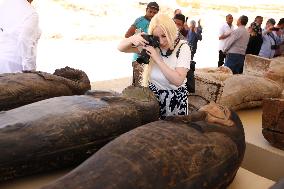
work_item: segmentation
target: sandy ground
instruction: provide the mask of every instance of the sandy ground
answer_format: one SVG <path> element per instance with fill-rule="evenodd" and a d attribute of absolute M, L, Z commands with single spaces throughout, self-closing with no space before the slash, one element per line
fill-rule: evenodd
<path fill-rule="evenodd" d="M 92 90 L 110 90 L 118 92 L 122 92 L 123 89 L 130 85 L 131 85 L 132 81 L 132 77 L 125 77 L 123 78 L 110 80 L 102 81 L 92 82 L 91 85 Z"/>

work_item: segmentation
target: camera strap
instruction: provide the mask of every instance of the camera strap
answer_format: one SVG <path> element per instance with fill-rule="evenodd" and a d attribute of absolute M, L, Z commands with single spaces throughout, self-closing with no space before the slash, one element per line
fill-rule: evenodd
<path fill-rule="evenodd" d="M 271 31 L 269 34 L 268 32 L 268 36 L 270 36 L 273 40 L 276 46 L 277 43 L 274 35 Z"/>
<path fill-rule="evenodd" d="M 172 53 L 174 51 L 170 49 L 167 50 L 165 54 L 164 55 L 160 47 L 158 47 L 160 51 L 161 56 L 168 58 Z"/>
<path fill-rule="evenodd" d="M 188 44 L 186 42 L 184 43 L 182 43 L 179 47 L 176 53 L 176 58 L 178 58 L 180 53 L 181 48 L 184 44 Z"/>
<path fill-rule="evenodd" d="M 160 51 L 161 56 L 168 58 L 173 52 L 176 47 L 178 44 L 180 40 L 178 37 L 175 41 L 174 47 L 173 50 L 169 49 L 166 51 L 166 55 L 165 53 L 164 55 L 160 47 L 158 47 Z"/>
<path fill-rule="evenodd" d="M 186 86 L 189 93 L 195 93 L 195 79 L 194 75 L 195 67 L 196 62 L 192 60 L 190 62 L 190 68 L 188 72 L 187 73 L 186 77 L 187 79 Z M 180 51 L 182 46 L 185 44 L 188 44 L 185 42 L 181 44 L 178 49 L 176 53 L 176 58 L 179 58 Z"/>

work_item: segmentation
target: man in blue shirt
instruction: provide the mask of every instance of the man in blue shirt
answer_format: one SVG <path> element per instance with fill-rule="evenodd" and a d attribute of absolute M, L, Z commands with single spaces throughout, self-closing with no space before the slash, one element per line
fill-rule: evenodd
<path fill-rule="evenodd" d="M 155 2 L 152 2 L 148 3 L 145 16 L 142 16 L 136 19 L 135 21 L 130 27 L 126 33 L 125 36 L 127 38 L 133 35 L 138 32 L 143 32 L 147 33 L 150 21 L 154 15 L 158 13 L 159 9 L 159 5 Z M 138 54 L 134 54 L 133 61 L 132 59 L 133 67 L 133 78 L 132 85 L 135 86 L 141 86 L 142 77 L 143 69 L 143 65 L 139 64 L 136 60 L 138 58 Z"/>
<path fill-rule="evenodd" d="M 275 54 L 276 49 L 275 46 L 277 45 L 278 41 L 279 40 L 277 36 L 273 30 L 275 23 L 276 23 L 274 19 L 272 18 L 271 18 L 267 20 L 265 27 L 262 33 L 263 42 L 261 46 L 261 48 L 258 55 L 262 57 L 269 58 L 273 58 Z M 274 49 L 273 47 L 274 45 Z"/>

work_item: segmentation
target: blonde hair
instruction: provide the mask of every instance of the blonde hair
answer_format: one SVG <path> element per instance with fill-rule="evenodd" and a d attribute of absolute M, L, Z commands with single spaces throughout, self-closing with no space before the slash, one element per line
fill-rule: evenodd
<path fill-rule="evenodd" d="M 164 32 L 169 45 L 172 50 L 174 49 L 175 41 L 177 37 L 178 33 L 178 29 L 175 23 L 172 18 L 171 18 L 167 15 L 166 14 L 158 13 L 151 19 L 150 24 L 148 30 L 148 32 L 151 36 L 156 27 L 160 27 L 163 32 Z M 146 66 L 144 66 L 143 77 L 142 85 L 146 87 L 148 84 L 149 79 L 153 64 L 152 59 L 150 59 L 150 61 L 148 65 Z"/>
<path fill-rule="evenodd" d="M 178 32 L 178 30 L 175 23 L 172 18 L 165 14 L 159 13 L 152 18 L 148 29 L 148 33 L 151 35 L 152 35 L 154 30 L 156 27 L 160 27 L 165 34 L 171 49 L 175 48 L 174 47 L 174 45 Z"/>

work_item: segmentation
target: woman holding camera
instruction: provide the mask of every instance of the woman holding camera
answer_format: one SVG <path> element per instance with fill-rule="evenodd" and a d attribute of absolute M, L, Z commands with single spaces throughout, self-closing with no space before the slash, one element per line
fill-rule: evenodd
<path fill-rule="evenodd" d="M 139 53 L 142 49 L 145 49 L 147 54 L 151 57 L 148 65 L 143 74 L 143 85 L 148 87 L 155 93 L 160 105 L 160 115 L 163 120 L 166 116 L 177 115 L 187 115 L 187 98 L 188 92 L 186 86 L 186 77 L 187 73 L 190 68 L 190 59 L 191 55 L 189 47 L 184 40 L 179 40 L 177 27 L 172 19 L 168 16 L 164 14 L 157 14 L 151 20 L 148 31 L 150 35 L 158 38 L 159 43 L 159 47 L 155 48 L 142 36 L 146 34 L 144 33 L 138 34 L 125 39 L 120 42 L 118 49 L 123 52 L 135 52 Z"/>

